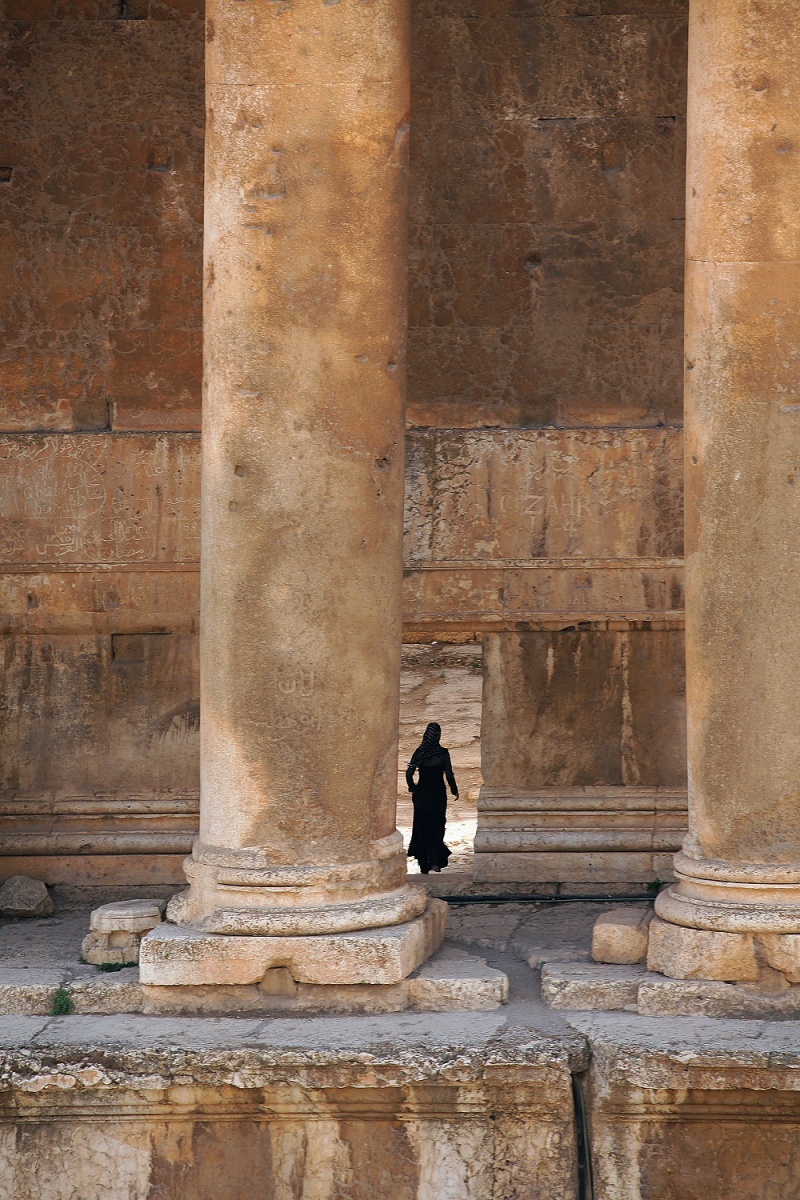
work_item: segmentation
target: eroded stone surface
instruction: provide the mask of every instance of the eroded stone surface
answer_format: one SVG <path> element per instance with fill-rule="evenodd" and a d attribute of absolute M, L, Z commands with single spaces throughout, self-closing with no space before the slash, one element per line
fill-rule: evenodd
<path fill-rule="evenodd" d="M 537 969 L 547 962 L 584 962 L 590 959 L 592 927 L 598 911 L 597 906 L 577 902 L 538 908 L 526 915 L 509 940 L 509 948 L 524 959 L 532 969 Z"/>
<path fill-rule="evenodd" d="M 647 963 L 649 969 L 677 979 L 715 979 L 725 981 L 755 981 L 760 974 L 753 934 L 718 932 L 694 929 L 671 924 L 656 917 L 650 922 Z"/>
<path fill-rule="evenodd" d="M 655 914 L 652 906 L 628 906 L 610 910 L 598 917 L 593 929 L 591 954 L 594 961 L 604 963 L 628 964 L 644 963 L 647 957 L 649 926 Z"/>
<path fill-rule="evenodd" d="M 140 953 L 142 983 L 158 987 L 220 985 L 245 985 L 259 983 L 268 969 L 286 965 L 297 982 L 330 985 L 372 984 L 393 985 L 403 980 L 439 947 L 444 936 L 447 905 L 433 898 L 422 915 L 409 923 L 352 933 L 287 937 L 233 936 L 201 933 L 189 927 L 163 923 L 143 938 Z"/>
<path fill-rule="evenodd" d="M 11 1200 L 64 1200 L 63 1178 L 85 1183 L 83 1195 L 105 1195 L 115 1200 L 143 1200 L 155 1190 L 161 1200 L 225 1194 L 227 1200 L 243 1200 L 252 1194 L 256 1170 L 258 1185 L 282 1196 L 287 1180 L 302 1179 L 320 1200 L 378 1194 L 395 1199 L 516 1200 L 521 1190 L 562 1200 L 575 1198 L 575 1145 L 569 1068 L 583 1061 L 582 1040 L 567 1030 L 551 1037 L 521 1028 L 509 1032 L 495 1013 L 405 1014 L 384 1017 L 247 1020 L 73 1017 L 43 1023 L 33 1018 L 15 1030 L 25 1049 L 5 1053 L 0 1061 L 3 1098 L 24 1107 L 26 1138 L 9 1138 L 1 1121 L 4 1173 Z M 56 1153 L 61 1176 L 51 1169 L 49 1152 Z M 163 1119 L 178 1103 L 179 1121 Z"/>
<path fill-rule="evenodd" d="M 589 1038 L 593 1050 L 586 1097 L 591 1110 L 592 1146 L 595 1195 L 604 1198 L 628 1196 L 641 1200 L 673 1200 L 677 1195 L 692 1200 L 722 1194 L 741 1200 L 763 1200 L 796 1194 L 799 1181 L 796 1147 L 800 1118 L 798 1059 L 795 1022 L 710 1019 L 706 1017 L 646 1018 L 616 1012 L 570 1016 L 570 1024 Z"/>
<path fill-rule="evenodd" d="M 485 961 L 460 950 L 448 947 L 442 949 L 406 981 L 405 988 L 411 1006 L 417 1009 L 439 1011 L 446 1009 L 494 1009 L 508 1000 L 509 981 L 504 973 L 487 965 Z"/>
<path fill-rule="evenodd" d="M 137 899 L 107 904 L 91 912 L 90 926 L 93 931 L 100 933 L 111 934 L 119 932 L 144 933 L 155 927 L 162 920 L 166 905 L 163 900 L 153 899 Z"/>
<path fill-rule="evenodd" d="M 42 881 L 25 876 L 18 875 L 8 878 L 0 887 L 0 914 L 7 917 L 38 917 L 48 915 L 54 911 L 53 903 L 46 886 Z"/>
<path fill-rule="evenodd" d="M 646 976 L 645 967 L 638 965 L 609 965 L 598 968 L 595 964 L 573 963 L 547 963 L 542 968 L 541 984 L 543 1000 L 551 1007 L 557 1009 L 588 1010 L 613 1010 L 638 1011 L 638 1000 L 640 984 Z"/>

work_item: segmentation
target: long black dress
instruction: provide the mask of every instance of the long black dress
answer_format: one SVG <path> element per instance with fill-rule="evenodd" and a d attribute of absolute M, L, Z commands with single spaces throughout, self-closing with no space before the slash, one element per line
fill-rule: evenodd
<path fill-rule="evenodd" d="M 427 762 L 418 766 L 412 760 L 406 771 L 406 781 L 412 796 L 414 814 L 411 839 L 407 857 L 416 857 L 422 873 L 427 873 L 433 868 L 446 867 L 451 853 L 444 842 L 447 800 L 445 777 L 454 797 L 459 795 L 448 750 L 440 746 Z M 414 784 L 414 772 L 419 772 L 419 780 Z"/>

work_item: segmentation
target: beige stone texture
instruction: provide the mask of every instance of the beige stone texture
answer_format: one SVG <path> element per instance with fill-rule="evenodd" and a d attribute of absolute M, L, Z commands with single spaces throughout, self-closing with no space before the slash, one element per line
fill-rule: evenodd
<path fill-rule="evenodd" d="M 766 962 L 770 967 L 779 972 L 792 984 L 800 984 L 800 935 L 782 934 L 760 934 L 757 939 L 757 944 Z"/>
<path fill-rule="evenodd" d="M 409 367 L 409 418 L 417 426 L 536 428 L 670 425 L 680 421 L 686 30 L 686 0 L 586 0 L 488 8 L 463 0 L 421 0 L 413 10 Z"/>
<path fill-rule="evenodd" d="M 760 975 L 754 936 L 746 933 L 714 932 L 694 929 L 669 923 L 657 917 L 650 924 L 647 957 L 648 969 L 679 979 L 714 979 L 726 981 L 755 981 Z"/>
<path fill-rule="evenodd" d="M 795 1023 L 791 1021 L 642 1018 L 626 1013 L 589 1013 L 570 1016 L 570 1024 L 589 1038 L 593 1052 L 584 1094 L 591 1117 L 592 1158 L 594 1195 L 602 1200 L 669 1200 L 724 1196 L 736 1200 L 765 1200 L 798 1194 L 798 1177 L 796 1149 L 800 1117 Z"/>
<path fill-rule="evenodd" d="M 138 962 L 141 939 L 139 935 L 132 933 L 100 933 L 92 931 L 85 936 L 81 944 L 81 955 L 84 962 L 94 965 L 132 965 Z"/>
<path fill-rule="evenodd" d="M 612 964 L 629 965 L 645 962 L 647 957 L 649 927 L 654 915 L 653 906 L 627 906 L 610 910 L 598 917 L 592 932 L 592 957 L 595 962 Z"/>
<path fill-rule="evenodd" d="M 96 965 L 118 964 L 127 966 L 138 963 L 141 937 L 162 922 L 167 901 L 155 899 L 136 899 L 106 904 L 92 911 L 90 918 L 90 932 L 82 941 L 82 957 L 88 963 Z"/>
<path fill-rule="evenodd" d="M 619 965 L 551 962 L 543 966 L 541 980 L 542 998 L 547 1005 L 556 1010 L 579 1012 L 632 1012 L 647 1017 L 712 1017 L 717 1019 L 780 1020 L 797 1017 L 800 1012 L 800 988 L 791 985 L 776 972 L 762 969 L 756 981 L 733 983 L 714 980 L 668 978 L 641 965 L 623 966 Z"/>
<path fill-rule="evenodd" d="M 644 1016 L 670 1017 L 675 1016 L 696 1016 L 755 1020 L 759 1018 L 770 1020 L 795 1019 L 800 1015 L 800 988 L 788 988 L 782 992 L 768 992 L 760 990 L 757 984 L 733 984 L 720 981 L 668 979 L 650 974 L 639 986 L 637 1009 Z"/>
<path fill-rule="evenodd" d="M 570 1068 L 581 1061 L 581 1040 L 568 1033 L 559 1039 L 530 1037 L 522 1057 L 502 1036 L 502 1017 L 484 1013 L 439 1018 L 426 1013 L 406 1016 L 396 1049 L 389 1041 L 398 1018 L 365 1020 L 357 1030 L 352 1019 L 207 1021 L 204 1034 L 191 1021 L 160 1018 L 68 1018 L 71 1036 L 54 1067 L 51 1050 L 62 1035 L 56 1027 L 43 1029 L 44 1043 L 1 1053 L 3 1075 L 0 1141 L 4 1200 L 148 1200 L 246 1200 L 258 1191 L 281 1200 L 304 1194 L 314 1200 L 387 1198 L 398 1200 L 516 1200 L 521 1195 L 576 1200 L 575 1143 Z M 173 1041 L 182 1027 L 191 1046 L 179 1048 Z"/>
<path fill-rule="evenodd" d="M 800 827 L 796 819 L 800 752 L 796 731 L 800 714 L 796 644 L 798 546 L 787 533 L 800 515 L 800 499 L 796 487 L 796 294 L 800 279 L 798 200 L 800 109 L 793 68 L 800 48 L 800 23 L 792 6 L 776 1 L 754 7 L 740 0 L 724 5 L 695 0 L 690 9 L 687 211 L 686 356 L 686 414 L 687 694 L 690 832 L 676 863 L 677 885 L 659 898 L 656 909 L 665 922 L 651 933 L 651 963 L 669 974 L 721 980 L 751 978 L 755 935 L 800 933 Z"/>
<path fill-rule="evenodd" d="M 579 621 L 642 620 L 682 623 L 682 440 L 679 430 L 499 430 L 431 430 L 412 431 L 407 444 L 404 620 L 407 637 L 443 638 L 501 629 L 552 628 Z"/>
<path fill-rule="evenodd" d="M 594 964 L 576 963 L 548 963 L 542 967 L 541 982 L 542 998 L 549 1007 L 559 1010 L 592 1011 L 619 1010 L 638 1012 L 638 998 L 640 986 L 647 973 L 641 965 L 605 965 L 599 968 Z"/>
<path fill-rule="evenodd" d="M 507 1002 L 509 991 L 508 977 L 501 971 L 488 966 L 484 960 L 457 949 L 444 948 L 404 982 L 410 1006 L 418 1010 L 438 1011 L 463 1009 L 478 1010 L 492 1010 Z"/>
<path fill-rule="evenodd" d="M 297 936 L 232 936 L 200 932 L 192 928 L 163 923 L 142 939 L 140 954 L 141 983 L 156 986 L 243 985 L 259 983 L 268 969 L 286 966 L 297 982 L 317 984 L 397 984 L 425 961 L 440 945 L 444 935 L 447 906 L 440 900 L 430 900 L 423 915 L 408 923 L 335 935 Z"/>
<path fill-rule="evenodd" d="M 145 933 L 160 923 L 163 918 L 165 902 L 158 899 L 136 899 L 106 904 L 92 911 L 90 919 L 90 927 L 93 931 L 110 934 L 118 932 Z"/>

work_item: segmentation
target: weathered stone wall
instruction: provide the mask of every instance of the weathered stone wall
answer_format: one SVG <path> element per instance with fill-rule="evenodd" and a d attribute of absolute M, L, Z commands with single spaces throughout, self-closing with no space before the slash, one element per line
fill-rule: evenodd
<path fill-rule="evenodd" d="M 201 325 L 200 283 L 202 227 L 203 97 L 202 3 L 188 0 L 8 0 L 0 28 L 3 116 L 0 144 L 0 185 L 5 271 L 0 282 L 0 314 L 4 334 L 0 373 L 3 430 L 199 430 Z"/>
<path fill-rule="evenodd" d="M 253 1038 L 255 1022 L 217 1021 L 203 1034 L 184 1018 L 159 1032 L 176 1045 L 199 1039 L 196 1050 L 147 1051 L 152 1035 L 142 1027 L 143 1048 L 117 1046 L 89 1051 L 65 1044 L 42 1051 L 8 1052 L 0 1060 L 0 1194 L 4 1200 L 263 1200 L 372 1200 L 515 1200 L 522 1196 L 575 1200 L 577 1175 L 569 1060 L 582 1054 L 575 1038 L 569 1048 L 530 1033 L 524 1047 L 446 1046 L 424 1051 L 406 1043 L 396 1052 L 371 1052 L 357 1032 L 357 1021 L 310 1021 L 321 1043 L 289 1049 L 299 1032 L 296 1022 L 272 1022 L 260 1048 L 243 1050 L 241 1038 Z M 434 1043 L 443 1023 L 429 1014 L 427 1020 Z M 223 1029 L 228 1045 L 213 1045 Z"/>
<path fill-rule="evenodd" d="M 198 601 L 200 376 L 204 110 L 202 2 L 189 0 L 7 0 L 0 23 L 0 238 L 5 269 L 0 280 L 0 491 L 2 495 L 0 606 L 5 664 L 0 712 L 0 823 L 9 869 L 47 874 L 50 880 L 109 884 L 147 878 L 154 883 L 175 882 L 196 815 L 198 706 L 196 637 Z"/>
<path fill-rule="evenodd" d="M 682 385 L 683 170 L 687 0 L 417 0 L 412 67 L 412 185 L 409 413 L 421 425 L 479 426 L 660 424 L 681 421 Z"/>
<path fill-rule="evenodd" d="M 0 279 L 0 614 L 6 667 L 0 701 L 3 831 L 15 837 L 7 869 L 39 873 L 45 856 L 54 879 L 140 879 L 148 848 L 165 856 L 159 869 L 167 883 L 191 834 L 197 785 L 197 662 L 203 98 L 203 15 L 200 0 L 7 0 L 0 25 L 3 124 L 0 130 L 0 236 L 8 269 Z M 489 8 L 463 0 L 419 0 L 413 20 L 410 395 L 408 444 L 407 637 L 472 639 L 487 631 L 556 630 L 577 622 L 681 622 L 681 574 L 679 409 L 685 0 L 579 4 L 564 0 Z"/>

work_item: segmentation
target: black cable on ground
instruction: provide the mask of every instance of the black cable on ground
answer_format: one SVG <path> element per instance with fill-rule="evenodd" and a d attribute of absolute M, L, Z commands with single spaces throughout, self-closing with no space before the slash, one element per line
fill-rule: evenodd
<path fill-rule="evenodd" d="M 584 902 L 595 903 L 617 903 L 651 901 L 656 898 L 657 892 L 647 892 L 645 893 L 619 895 L 607 894 L 583 894 L 566 896 L 550 895 L 541 896 L 531 895 L 521 895 L 517 896 L 508 894 L 439 896 L 435 897 L 454 904 L 497 903 L 530 903 L 551 904 Z"/>

